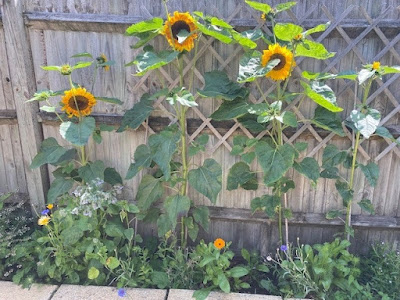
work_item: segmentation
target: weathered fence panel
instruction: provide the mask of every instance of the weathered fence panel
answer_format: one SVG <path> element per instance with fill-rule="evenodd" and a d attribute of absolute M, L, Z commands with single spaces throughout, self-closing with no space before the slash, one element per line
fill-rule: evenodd
<path fill-rule="evenodd" d="M 121 107 L 101 104 L 95 106 L 94 115 L 98 122 L 116 125 L 120 122 L 123 111 L 132 107 L 143 93 L 155 90 L 159 85 L 156 75 L 150 72 L 142 77 L 132 76 L 134 69 L 123 66 L 140 51 L 129 49 L 134 39 L 123 35 L 125 28 L 132 23 L 155 16 L 166 17 L 161 1 L 124 0 L 116 1 L 25 0 L 23 10 L 18 17 L 24 20 L 29 44 L 27 56 L 31 60 L 33 76 L 25 78 L 22 84 L 33 85 L 38 89 L 60 90 L 68 86 L 66 79 L 41 70 L 41 65 L 58 65 L 68 62 L 73 54 L 87 51 L 97 56 L 103 53 L 116 62 L 109 72 L 100 74 L 94 88 L 94 95 L 117 97 L 125 102 Z M 329 51 L 337 52 L 336 56 L 323 62 L 302 58 L 296 60 L 295 74 L 301 74 L 302 70 L 314 71 L 339 72 L 378 60 L 383 64 L 400 65 L 400 1 L 349 0 L 329 1 L 308 0 L 299 2 L 292 12 L 283 14 L 283 19 L 308 27 L 329 21 L 333 24 L 323 33 L 313 36 L 318 41 L 323 42 Z M 193 163 L 198 164 L 211 156 L 222 165 L 224 186 L 215 208 L 211 209 L 213 223 L 206 238 L 221 236 L 237 245 L 256 248 L 265 253 L 274 249 L 277 238 L 276 223 L 259 214 L 251 215 L 250 200 L 265 191 L 226 191 L 225 186 L 228 170 L 239 158 L 230 155 L 233 136 L 241 133 L 253 138 L 253 134 L 238 123 L 213 122 L 208 118 L 220 103 L 212 99 L 198 99 L 199 107 L 191 109 L 188 123 L 190 140 L 205 132 L 212 135 L 206 152 L 194 158 Z M 21 193 L 34 193 L 29 186 L 28 158 L 35 154 L 28 150 L 20 140 L 25 140 L 28 126 L 43 138 L 55 137 L 61 144 L 65 144 L 58 132 L 58 124 L 54 116 L 40 113 L 37 119 L 42 123 L 26 124 L 20 120 L 21 110 L 30 111 L 33 121 L 38 115 L 17 101 L 26 100 L 30 95 L 21 96 L 8 82 L 10 67 L 11 75 L 21 72 L 10 58 L 14 59 L 12 45 L 5 48 L 4 35 L 0 28 L 0 167 L 0 191 L 14 190 L 17 185 Z M 367 215 L 355 204 L 353 210 L 356 233 L 355 250 L 362 251 L 362 246 L 374 240 L 400 241 L 400 148 L 389 140 L 378 138 L 361 143 L 360 153 L 363 160 L 373 159 L 379 166 L 381 173 L 377 186 L 373 189 L 358 172 L 355 179 L 355 202 L 365 198 L 371 199 L 376 209 L 376 216 Z M 333 234 L 341 230 L 341 223 L 336 220 L 326 220 L 324 216 L 327 211 L 342 207 L 332 180 L 320 179 L 315 189 L 307 180 L 295 173 L 296 190 L 289 193 L 289 203 L 294 213 L 290 234 L 293 241 L 298 237 L 302 243 L 319 242 L 332 239 Z M 90 144 L 88 148 L 91 159 L 101 159 L 125 175 L 136 147 L 145 142 L 150 134 L 172 121 L 165 112 L 169 108 L 161 99 L 154 104 L 158 109 L 147 122 L 136 131 L 104 134 L 102 145 Z M 261 23 L 259 14 L 246 7 L 244 1 L 234 0 L 219 1 L 213 0 L 186 1 L 170 0 L 168 4 L 170 10 L 191 11 L 200 10 L 227 20 L 240 29 L 257 26 L 268 32 L 269 28 Z M 203 72 L 219 69 L 227 71 L 231 79 L 236 78 L 239 59 L 243 51 L 239 45 L 223 45 L 210 38 L 203 37 L 200 43 L 194 86 L 200 88 L 204 85 Z M 397 74 L 377 82 L 372 88 L 373 92 L 368 100 L 384 115 L 380 125 L 386 125 L 397 138 L 400 133 L 400 76 Z M 321 159 L 324 147 L 331 142 L 344 150 L 351 146 L 351 132 L 344 139 L 314 127 L 305 120 L 297 130 L 285 132 L 284 139 L 288 142 L 308 141 L 309 145 L 306 155 Z M 356 84 L 343 80 L 330 83 L 338 95 L 338 104 L 345 109 L 340 115 L 345 119 L 361 96 Z M 296 108 L 299 98 L 285 109 L 293 111 L 301 119 L 312 118 L 315 105 L 312 101 L 306 101 L 300 110 Z M 125 197 L 134 199 L 141 174 L 126 183 Z M 168 67 L 160 69 L 167 85 L 172 86 L 178 82 L 178 75 Z M 82 70 L 73 81 L 90 83 L 91 79 L 89 70 Z M 210 205 L 209 200 L 190 190 L 191 197 L 198 203 Z M 273 81 L 265 80 L 261 85 L 265 94 L 275 89 Z M 261 100 L 262 96 L 254 87 L 249 98 L 254 102 Z M 299 80 L 295 80 L 288 89 L 294 92 L 300 90 Z M 153 43 L 157 49 L 167 44 L 161 37 Z M 188 66 L 184 72 L 188 71 L 192 62 L 192 55 L 185 58 Z M 142 225 L 142 231 L 149 233 L 154 229 Z M 43 173 L 34 175 L 46 182 Z M 273 5 L 283 1 L 267 1 Z M 24 87 L 31 94 L 32 88 Z"/>

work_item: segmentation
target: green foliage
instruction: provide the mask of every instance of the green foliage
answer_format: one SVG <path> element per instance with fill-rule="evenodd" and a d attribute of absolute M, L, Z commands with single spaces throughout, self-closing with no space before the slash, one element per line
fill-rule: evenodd
<path fill-rule="evenodd" d="M 246 100 L 241 98 L 238 98 L 232 101 L 224 101 L 216 111 L 212 113 L 211 118 L 218 121 L 235 119 L 245 115 L 250 107 L 250 105 Z"/>
<path fill-rule="evenodd" d="M 364 113 L 354 110 L 351 112 L 350 119 L 351 120 L 354 127 L 367 139 L 375 132 L 380 122 L 381 116 L 381 114 L 377 110 L 370 108 L 369 107 L 365 113 Z"/>
<path fill-rule="evenodd" d="M 330 111 L 321 106 L 318 106 L 315 111 L 314 118 L 311 120 L 313 124 L 323 129 L 328 130 L 340 136 L 345 136 L 345 134 L 342 127 L 342 121 L 338 114 Z"/>
<path fill-rule="evenodd" d="M 49 164 L 56 165 L 60 164 L 70 159 L 75 156 L 75 150 L 69 150 L 59 145 L 55 138 L 50 137 L 44 140 L 41 145 L 39 153 L 35 156 L 30 166 L 33 169 L 41 166 L 45 164 Z"/>
<path fill-rule="evenodd" d="M 397 299 L 400 288 L 400 252 L 390 248 L 390 246 L 382 242 L 383 243 L 372 245 L 367 255 L 361 258 L 360 263 L 361 261 L 360 267 L 361 271 L 360 282 L 366 285 L 369 285 L 376 299 Z"/>
<path fill-rule="evenodd" d="M 312 81 L 310 85 L 304 82 L 300 82 L 304 89 L 304 94 L 307 96 L 319 105 L 332 112 L 339 112 L 344 110 L 338 106 L 336 102 L 336 97 L 334 93 L 330 87 L 317 81 Z"/>
<path fill-rule="evenodd" d="M 237 80 L 239 83 L 250 82 L 254 81 L 259 77 L 263 77 L 275 67 L 279 64 L 280 60 L 278 59 L 274 59 L 270 61 L 264 66 L 262 66 L 261 61 L 261 53 L 255 50 L 253 51 L 248 51 L 241 57 L 239 65 L 239 71 Z"/>
<path fill-rule="evenodd" d="M 372 299 L 369 290 L 357 282 L 360 275 L 359 263 L 359 259 L 348 252 L 349 242 L 345 240 L 336 239 L 330 243 L 318 244 L 313 246 L 307 245 L 303 245 L 295 247 L 283 252 L 277 252 L 277 258 L 273 262 L 279 266 L 276 270 L 278 271 L 278 286 L 284 297 L 298 297 L 302 298 L 309 297 L 320 299 Z"/>

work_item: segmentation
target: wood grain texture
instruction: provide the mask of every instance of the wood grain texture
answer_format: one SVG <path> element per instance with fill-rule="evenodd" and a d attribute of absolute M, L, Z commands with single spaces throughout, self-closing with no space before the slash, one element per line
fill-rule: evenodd
<path fill-rule="evenodd" d="M 10 81 L 12 88 L 12 95 L 17 113 L 19 129 L 19 134 L 21 141 L 23 159 L 17 163 L 23 164 L 27 183 L 27 188 L 31 201 L 32 206 L 38 208 L 44 206 L 44 195 L 47 188 L 47 176 L 44 168 L 33 170 L 29 168 L 32 159 L 38 151 L 42 140 L 41 127 L 37 120 L 37 105 L 25 105 L 25 101 L 28 100 L 35 90 L 34 74 L 32 64 L 32 59 L 30 53 L 30 47 L 22 16 L 22 3 L 19 1 L 5 1 L 2 7 L 3 23 L 3 27 L 5 35 L 7 60 L 9 63 Z"/>

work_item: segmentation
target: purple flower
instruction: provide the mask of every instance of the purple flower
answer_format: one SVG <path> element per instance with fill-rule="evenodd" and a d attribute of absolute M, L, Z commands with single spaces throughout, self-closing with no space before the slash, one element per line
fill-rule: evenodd
<path fill-rule="evenodd" d="M 281 245 L 281 248 L 280 246 L 281 251 L 287 251 L 288 247 L 285 245 Z"/>
<path fill-rule="evenodd" d="M 126 293 L 125 289 L 121 288 L 119 289 L 118 290 L 118 296 L 121 297 L 125 297 L 126 295 Z"/>
<path fill-rule="evenodd" d="M 51 212 L 50 211 L 49 209 L 46 209 L 42 211 L 41 214 L 42 215 L 47 215 Z"/>

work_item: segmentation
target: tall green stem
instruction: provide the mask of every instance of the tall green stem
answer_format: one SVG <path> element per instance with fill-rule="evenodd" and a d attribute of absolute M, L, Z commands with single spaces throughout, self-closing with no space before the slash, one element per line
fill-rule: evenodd
<path fill-rule="evenodd" d="M 188 173 L 188 159 L 187 148 L 186 125 L 186 115 L 187 107 L 182 106 L 180 111 L 179 118 L 181 138 L 181 149 L 182 171 L 182 180 L 183 178 L 182 184 L 180 188 L 180 195 L 185 197 L 187 193 Z M 184 218 L 182 215 L 181 220 L 181 245 L 183 249 L 186 245 L 186 227 L 184 224 Z"/>
<path fill-rule="evenodd" d="M 353 190 L 354 184 L 354 179 L 355 171 L 357 160 L 358 149 L 360 144 L 361 134 L 359 130 L 356 134 L 353 151 L 352 154 L 352 161 L 350 177 L 349 182 L 349 190 Z M 350 240 L 350 232 L 348 232 L 348 230 L 351 226 L 351 210 L 352 200 L 354 199 L 350 199 L 347 204 L 346 211 L 345 230 L 346 228 L 347 234 L 347 240 Z M 371 86 L 374 79 L 374 76 L 369 79 L 369 80 L 365 88 L 363 96 L 361 112 L 364 113 L 365 111 L 366 102 L 368 97 Z"/>

